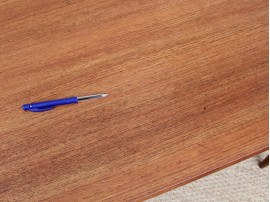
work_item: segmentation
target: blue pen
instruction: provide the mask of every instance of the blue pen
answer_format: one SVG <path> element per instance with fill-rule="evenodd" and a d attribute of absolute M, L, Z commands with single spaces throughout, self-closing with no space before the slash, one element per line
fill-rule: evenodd
<path fill-rule="evenodd" d="M 40 102 L 36 103 L 28 104 L 22 106 L 23 110 L 28 110 L 34 112 L 40 112 L 49 110 L 54 109 L 54 106 L 61 105 L 69 104 L 73 103 L 77 103 L 84 100 L 87 100 L 99 98 L 103 98 L 109 95 L 107 94 L 95 94 L 97 95 L 84 96 L 78 97 L 74 97 L 62 99 L 54 100 L 50 101 Z"/>

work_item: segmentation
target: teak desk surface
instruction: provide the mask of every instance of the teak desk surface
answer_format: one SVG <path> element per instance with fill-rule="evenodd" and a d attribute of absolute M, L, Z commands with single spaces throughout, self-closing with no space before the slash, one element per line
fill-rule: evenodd
<path fill-rule="evenodd" d="M 5 200 L 36 201 L 40 200 L 63 201 L 129 201 L 145 199 L 179 186 L 268 149 L 268 12 L 268 1 L 262 0 L 249 1 L 221 0 L 159 0 L 155 1 L 141 0 L 62 0 L 33 1 L 5 0 L 0 2 L 0 125 L 0 199 Z M 53 110 L 39 113 L 23 111 L 21 105 L 29 103 L 97 93 L 108 93 L 109 97 L 89 102 L 57 107 Z"/>

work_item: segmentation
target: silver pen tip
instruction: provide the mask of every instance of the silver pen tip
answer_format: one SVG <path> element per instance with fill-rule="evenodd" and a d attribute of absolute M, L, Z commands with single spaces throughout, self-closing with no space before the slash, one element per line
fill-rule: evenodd
<path fill-rule="evenodd" d="M 101 94 L 102 99 L 103 98 L 108 96 L 108 94 Z"/>
<path fill-rule="evenodd" d="M 93 95 L 85 96 L 77 97 L 78 101 L 89 100 L 99 98 L 103 98 L 108 96 L 108 94 L 97 94 Z"/>

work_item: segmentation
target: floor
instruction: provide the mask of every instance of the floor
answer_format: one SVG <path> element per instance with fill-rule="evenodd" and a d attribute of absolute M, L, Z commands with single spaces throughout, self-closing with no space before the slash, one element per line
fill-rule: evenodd
<path fill-rule="evenodd" d="M 217 172 L 188 184 L 151 199 L 146 202 L 158 202 L 163 201 L 184 202 L 202 202 L 206 201 L 209 202 L 214 201 L 212 202 L 220 201 L 218 202 L 236 201 L 240 202 L 255 201 L 269 201 L 269 168 L 260 169 L 258 166 L 258 162 L 262 161 L 268 154 L 268 151 L 267 151 L 234 165 Z"/>

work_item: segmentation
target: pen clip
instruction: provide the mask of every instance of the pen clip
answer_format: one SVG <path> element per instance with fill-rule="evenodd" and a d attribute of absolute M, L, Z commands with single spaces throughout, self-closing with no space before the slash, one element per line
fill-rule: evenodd
<path fill-rule="evenodd" d="M 34 112 L 40 112 L 47 111 L 53 109 L 54 109 L 53 105 L 52 107 L 40 108 L 30 108 L 27 110 Z"/>

